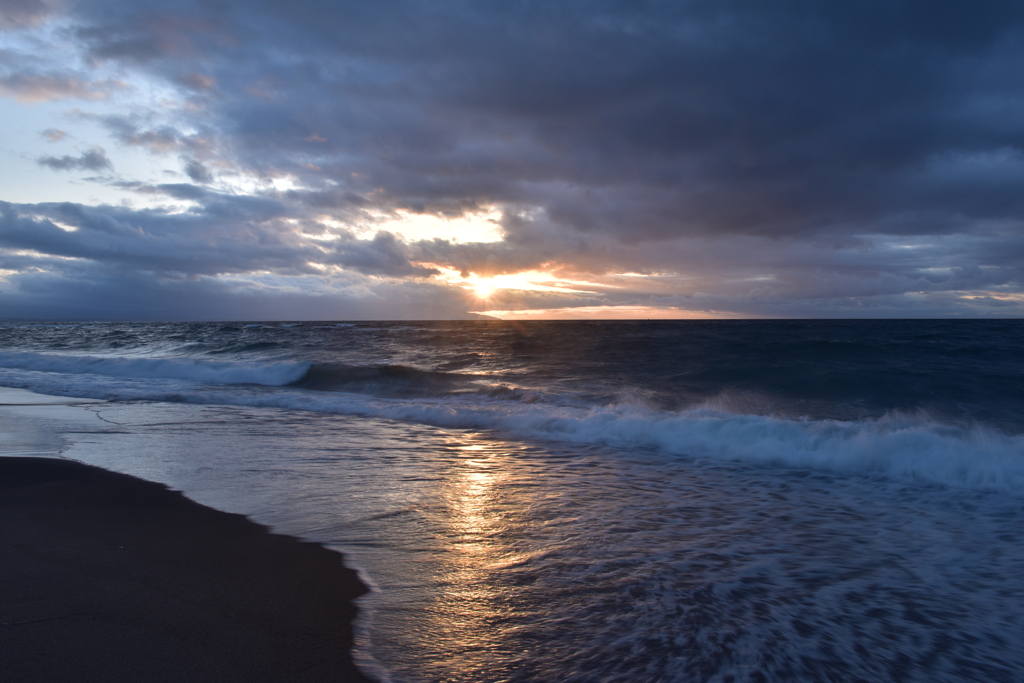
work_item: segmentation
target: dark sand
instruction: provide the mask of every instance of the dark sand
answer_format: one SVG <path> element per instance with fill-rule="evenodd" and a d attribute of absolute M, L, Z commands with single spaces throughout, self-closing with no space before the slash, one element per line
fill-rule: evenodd
<path fill-rule="evenodd" d="M 64 460 L 41 458 L 0 457 L 0 680 L 7 682 L 72 682 L 165 681 L 206 682 L 366 681 L 351 661 L 353 599 L 367 591 L 354 572 L 344 567 L 339 553 L 273 533 L 241 516 L 224 513 L 197 504 L 159 484 Z"/>

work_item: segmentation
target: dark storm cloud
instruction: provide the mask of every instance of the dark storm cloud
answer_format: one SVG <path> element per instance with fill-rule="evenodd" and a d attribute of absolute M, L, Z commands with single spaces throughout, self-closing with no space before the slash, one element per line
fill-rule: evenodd
<path fill-rule="evenodd" d="M 44 0 L 0 0 L 0 27 L 26 25 L 35 23 L 45 18 L 52 10 L 55 3 Z"/>
<path fill-rule="evenodd" d="M 84 170 L 95 171 L 112 170 L 113 166 L 108 158 L 104 149 L 100 147 L 93 147 L 77 156 L 66 155 L 58 157 L 48 155 L 37 158 L 37 163 L 55 170 Z"/>
<path fill-rule="evenodd" d="M 445 212 L 484 202 L 519 202 L 543 207 L 552 221 L 582 231 L 611 233 L 633 241 L 709 231 L 800 235 L 852 224 L 873 227 L 891 215 L 923 211 L 972 219 L 1022 215 L 1024 204 L 1020 173 L 1024 134 L 1022 5 L 1011 2 L 865 2 L 850 4 L 800 2 L 512 3 L 498 7 L 455 2 L 330 3 L 300 2 L 205 6 L 134 3 L 100 13 L 80 2 L 81 34 L 94 58 L 131 60 L 194 88 L 216 84 L 223 97 L 215 109 L 240 158 L 253 166 L 269 165 L 314 178 L 309 163 L 359 189 L 382 187 L 401 207 Z M 925 228 L 905 223 L 894 229 L 918 232 Z"/>
<path fill-rule="evenodd" d="M 435 269 L 415 266 L 410 263 L 408 249 L 391 233 L 382 231 L 377 233 L 372 240 L 346 240 L 334 247 L 332 251 L 327 253 L 324 262 L 349 267 L 364 273 L 395 276 L 428 276 L 438 273 Z"/>
<path fill-rule="evenodd" d="M 308 0 L 202 3 L 173 0 L 116 3 L 80 0 L 70 6 L 71 31 L 92 63 L 142 71 L 181 91 L 189 103 L 166 121 L 162 112 L 94 116 L 120 144 L 175 156 L 194 185 L 138 185 L 136 190 L 195 201 L 200 208 L 175 216 L 102 207 L 104 215 L 162 236 L 174 249 L 155 249 L 133 234 L 117 247 L 124 263 L 189 273 L 241 272 L 250 267 L 307 273 L 310 262 L 339 265 L 375 275 L 420 277 L 434 264 L 484 276 L 547 266 L 581 274 L 648 273 L 650 280 L 600 299 L 609 305 L 648 302 L 777 315 L 848 313 L 870 301 L 881 311 L 962 311 L 948 293 L 994 288 L 1011 295 L 1024 287 L 1024 33 L 1024 4 L 1014 1 L 898 0 L 828 3 L 794 0 L 591 1 L 484 3 L 412 0 L 367 3 Z M 449 217 L 501 206 L 504 243 L 470 245 L 434 240 L 407 244 L 384 232 L 375 239 L 310 242 L 297 234 L 317 234 L 318 214 L 348 222 L 402 210 Z M 246 201 L 216 185 L 224 171 L 258 177 L 295 179 L 296 190 L 256 192 Z M 52 246 L 95 259 L 106 243 L 85 229 L 53 235 Z M 191 270 L 184 255 L 206 239 L 215 243 Z M 672 292 L 655 274 L 684 274 Z M 593 297 L 565 295 L 565 305 L 593 304 Z M 554 295 L 534 294 L 523 305 L 555 301 Z M 29 68 L 20 62 L 9 78 L 29 78 Z M 999 309 L 1001 298 L 976 305 Z"/>
<path fill-rule="evenodd" d="M 215 85 L 215 81 L 212 77 L 197 73 L 189 73 L 178 76 L 174 79 L 179 84 L 196 91 L 210 91 Z"/>

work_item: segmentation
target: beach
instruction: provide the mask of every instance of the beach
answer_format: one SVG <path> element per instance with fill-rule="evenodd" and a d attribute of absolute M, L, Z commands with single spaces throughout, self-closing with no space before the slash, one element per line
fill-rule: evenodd
<path fill-rule="evenodd" d="M 6 681 L 77 681 L 366 681 L 351 660 L 353 601 L 367 590 L 353 571 L 345 567 L 338 552 L 274 533 L 242 516 L 220 512 L 198 504 L 159 484 L 70 461 L 37 457 L 0 457 L 0 581 L 5 596 L 0 605 L 0 668 Z"/>

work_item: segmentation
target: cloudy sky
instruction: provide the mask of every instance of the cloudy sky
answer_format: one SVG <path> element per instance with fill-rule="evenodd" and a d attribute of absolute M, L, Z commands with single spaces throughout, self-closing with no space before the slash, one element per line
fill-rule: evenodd
<path fill-rule="evenodd" d="M 0 318 L 198 319 L 539 318 L 840 317 L 1024 316 L 1024 4 L 1017 0 L 863 0 L 481 1 L 457 0 L 0 0 Z"/>

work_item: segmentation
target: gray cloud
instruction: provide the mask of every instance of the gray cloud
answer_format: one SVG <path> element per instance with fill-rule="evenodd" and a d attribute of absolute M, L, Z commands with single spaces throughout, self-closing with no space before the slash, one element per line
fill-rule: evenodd
<path fill-rule="evenodd" d="M 65 99 L 79 99 L 96 101 L 108 99 L 115 92 L 127 90 L 128 86 L 120 80 L 108 78 L 96 78 L 88 72 L 65 67 L 66 57 L 52 56 L 0 48 L 0 94 L 12 97 L 20 101 L 31 103 Z M 0 31 L 4 28 L 0 19 Z"/>
<path fill-rule="evenodd" d="M 85 80 L 73 74 L 49 73 L 15 73 L 0 77 L 0 94 L 10 95 L 22 101 L 33 102 L 66 99 L 105 100 L 115 91 L 125 89 L 125 84 L 119 81 L 106 79 L 98 80 Z"/>
<path fill-rule="evenodd" d="M 200 201 L 199 207 L 184 213 L 156 209 L 136 210 L 124 207 L 92 206 L 71 203 L 16 205 L 0 201 L 0 248 L 27 250 L 50 256 L 87 260 L 140 273 L 146 272 L 168 277 L 191 277 L 269 271 L 285 275 L 320 274 L 322 266 L 338 266 L 367 274 L 394 277 L 426 277 L 435 271 L 411 263 L 406 246 L 389 233 L 380 231 L 372 239 L 360 240 L 350 233 L 339 233 L 333 241 L 319 242 L 306 236 L 301 223 L 287 222 L 284 207 L 270 199 L 223 195 L 185 184 L 144 188 L 180 199 Z"/>
<path fill-rule="evenodd" d="M 194 91 L 210 91 L 215 87 L 216 81 L 212 76 L 196 73 L 186 73 L 173 78 L 176 82 Z"/>
<path fill-rule="evenodd" d="M 117 141 L 124 145 L 145 147 L 156 153 L 165 153 L 181 146 L 182 142 L 182 137 L 178 130 L 169 125 L 162 125 L 157 128 L 145 128 L 145 121 L 137 115 L 133 116 L 117 115 L 97 116 L 82 112 L 78 113 L 78 117 L 88 120 L 95 120 L 106 128 Z"/>
<path fill-rule="evenodd" d="M 0 0 L 0 27 L 15 27 L 35 24 L 42 20 L 53 11 L 53 7 L 56 3 L 45 0 Z"/>
<path fill-rule="evenodd" d="M 199 161 L 193 159 L 187 161 L 184 169 L 187 176 L 197 183 L 212 183 L 213 177 L 208 168 Z"/>
<path fill-rule="evenodd" d="M 191 320 L 390 319 L 472 318 L 465 313 L 468 302 L 457 293 L 441 287 L 412 283 L 372 281 L 357 274 L 304 291 L 300 286 L 276 287 L 266 282 L 201 277 L 192 279 L 160 280 L 142 274 L 102 268 L 90 263 L 46 269 L 35 263 L 33 268 L 12 278 L 13 291 L 0 290 L 0 300 L 6 315 L 12 318 L 39 318 L 42 310 L 49 319 L 150 320 Z"/>
<path fill-rule="evenodd" d="M 95 146 L 77 156 L 66 155 L 58 157 L 48 155 L 37 158 L 37 163 L 55 170 L 78 170 L 95 171 L 112 170 L 113 166 L 108 158 L 104 149 L 99 146 Z"/>
<path fill-rule="evenodd" d="M 413 265 L 410 261 L 407 249 L 392 233 L 381 231 L 376 234 L 372 240 L 346 240 L 326 252 L 327 257 L 326 262 L 345 266 L 369 274 L 374 274 L 406 276 L 411 275 L 422 277 L 436 274 L 437 270 Z"/>

